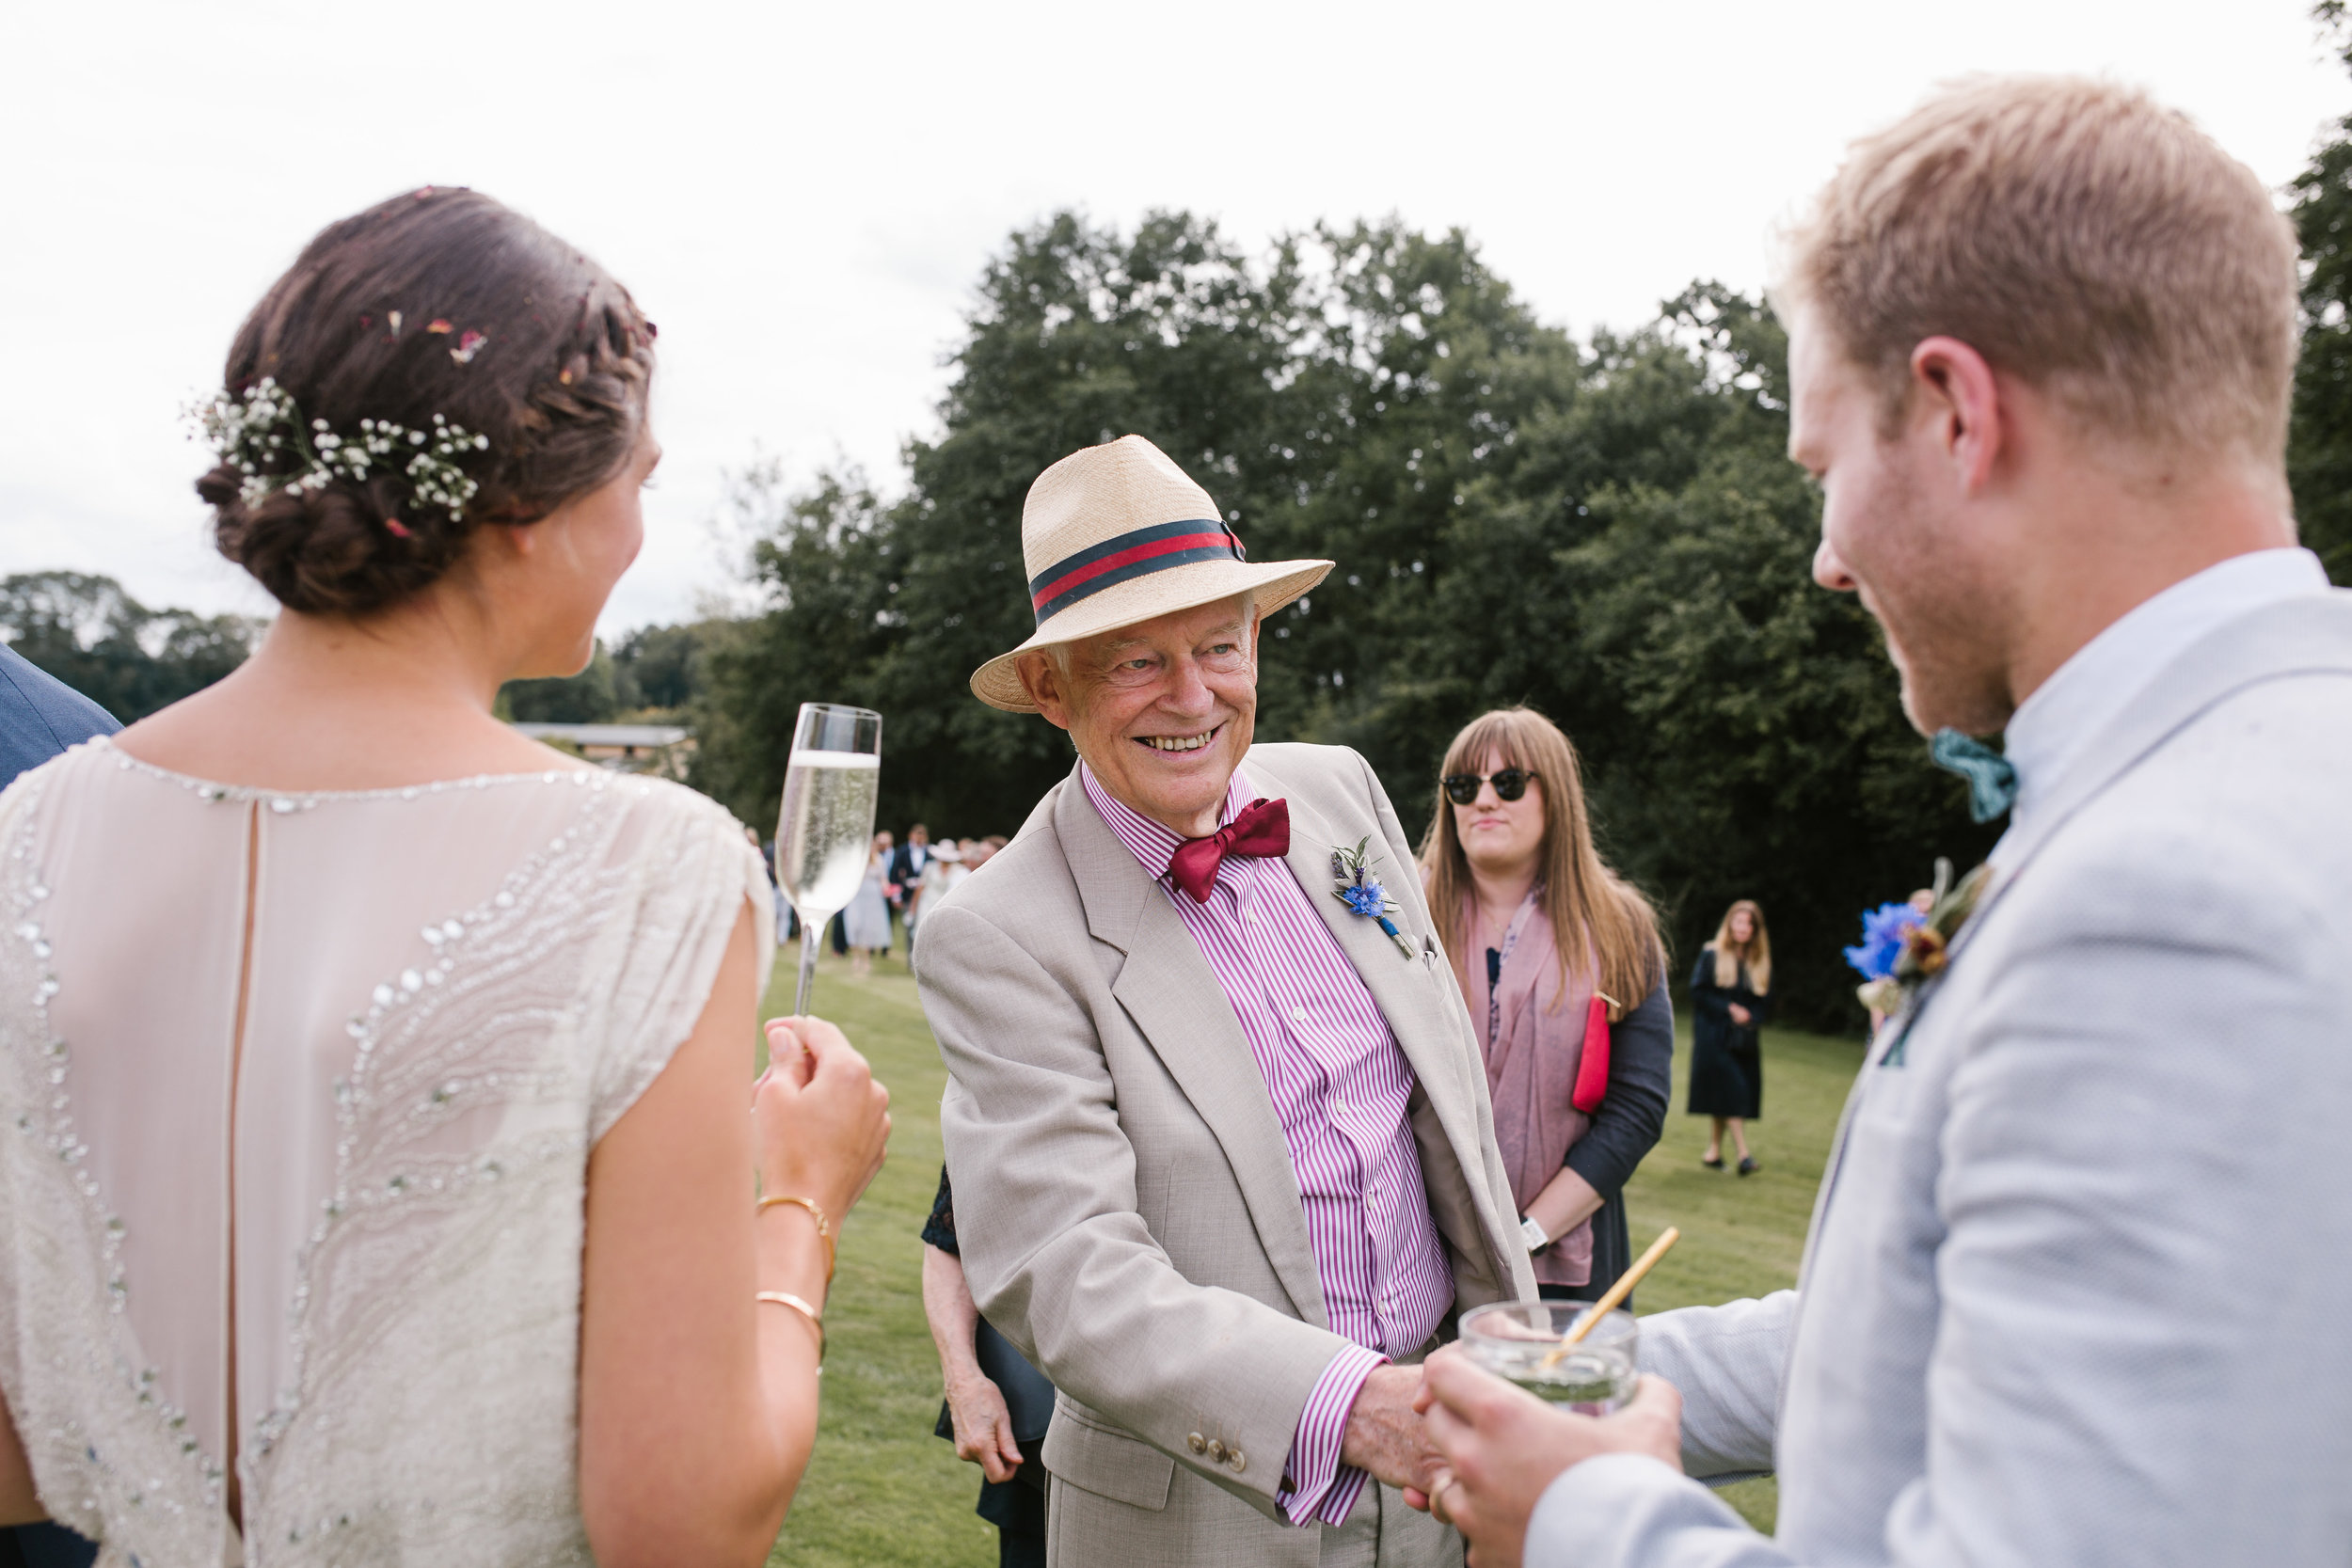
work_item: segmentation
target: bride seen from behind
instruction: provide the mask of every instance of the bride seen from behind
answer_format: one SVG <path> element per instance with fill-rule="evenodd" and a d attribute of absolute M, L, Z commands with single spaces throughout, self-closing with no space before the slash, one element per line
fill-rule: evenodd
<path fill-rule="evenodd" d="M 222 461 L 200 483 L 220 546 L 284 607 L 252 660 L 211 689 L 24 776 L 0 800 L 0 1208 L 10 1227 L 0 1245 L 0 1523 L 48 1515 L 102 1541 L 104 1563 L 501 1562 L 762 1563 L 813 1447 L 832 1238 L 882 1161 L 888 1098 L 839 1031 L 816 1019 L 769 1023 L 773 1066 L 746 1095 L 743 1069 L 773 936 L 765 873 L 724 811 L 675 784 L 605 773 L 526 740 L 492 715 L 501 683 L 581 669 L 605 600 L 643 541 L 639 492 L 660 457 L 646 418 L 655 331 L 622 287 L 565 243 L 480 194 L 425 188 L 324 230 L 244 324 L 207 424 Z"/>

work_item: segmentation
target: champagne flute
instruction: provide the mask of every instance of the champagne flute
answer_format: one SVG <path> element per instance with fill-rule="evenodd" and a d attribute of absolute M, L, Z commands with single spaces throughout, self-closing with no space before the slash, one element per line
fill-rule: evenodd
<path fill-rule="evenodd" d="M 826 924 L 848 905 L 861 884 L 870 858 L 878 792 L 881 714 L 862 708 L 807 702 L 800 707 L 784 788 L 775 845 L 777 879 L 802 922 L 802 950 L 794 1015 L 807 1015 L 819 945 Z"/>

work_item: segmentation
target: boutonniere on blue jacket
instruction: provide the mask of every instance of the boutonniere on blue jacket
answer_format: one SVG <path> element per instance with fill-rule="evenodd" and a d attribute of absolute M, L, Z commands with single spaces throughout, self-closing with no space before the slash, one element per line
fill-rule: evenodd
<path fill-rule="evenodd" d="M 1926 983 L 1941 973 L 1948 962 L 1950 946 L 1974 912 L 1989 881 L 1990 863 L 1979 865 L 1954 885 L 1951 861 L 1938 858 L 1930 908 L 1923 916 L 1907 905 L 1888 905 L 1865 915 L 1865 941 L 1861 946 L 1844 950 L 1848 963 L 1870 978 L 1857 990 L 1857 997 L 1867 1006 L 1890 1018 L 1901 1013 Z M 1880 1065 L 1902 1066 L 1902 1040 L 1899 1037 Z"/>
<path fill-rule="evenodd" d="M 1377 857 L 1367 859 L 1368 836 L 1351 849 L 1334 849 L 1331 863 L 1336 884 L 1333 894 L 1356 914 L 1374 919 L 1408 959 L 1414 957 L 1414 950 L 1391 917 L 1400 907 L 1369 870 L 1375 862 Z"/>

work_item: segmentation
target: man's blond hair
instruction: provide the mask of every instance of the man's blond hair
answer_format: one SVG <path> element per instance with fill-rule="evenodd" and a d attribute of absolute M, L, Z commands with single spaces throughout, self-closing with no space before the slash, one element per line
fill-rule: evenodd
<path fill-rule="evenodd" d="M 2258 178 L 2186 119 L 2136 89 L 2083 78 L 1974 78 L 1944 89 L 1896 125 L 1858 142 L 1789 242 L 1779 294 L 1785 309 L 1811 307 L 1847 356 L 1879 379 L 1888 434 L 1898 425 L 1909 393 L 1911 351 L 1925 338 L 1946 334 L 1970 344 L 1994 367 L 2053 397 L 2090 432 L 2138 445 L 2217 454 L 2233 450 L 2275 463 L 2283 452 L 2297 332 L 2297 242 Z"/>

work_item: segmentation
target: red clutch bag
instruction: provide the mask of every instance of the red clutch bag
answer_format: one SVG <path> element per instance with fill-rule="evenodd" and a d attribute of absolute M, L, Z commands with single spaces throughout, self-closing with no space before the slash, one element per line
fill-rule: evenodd
<path fill-rule="evenodd" d="M 1607 1090 L 1611 1044 L 1608 999 L 1597 994 L 1590 1000 L 1578 1074 L 1571 1095 L 1571 1102 L 1576 1110 L 1590 1115 L 1599 1107 Z"/>

